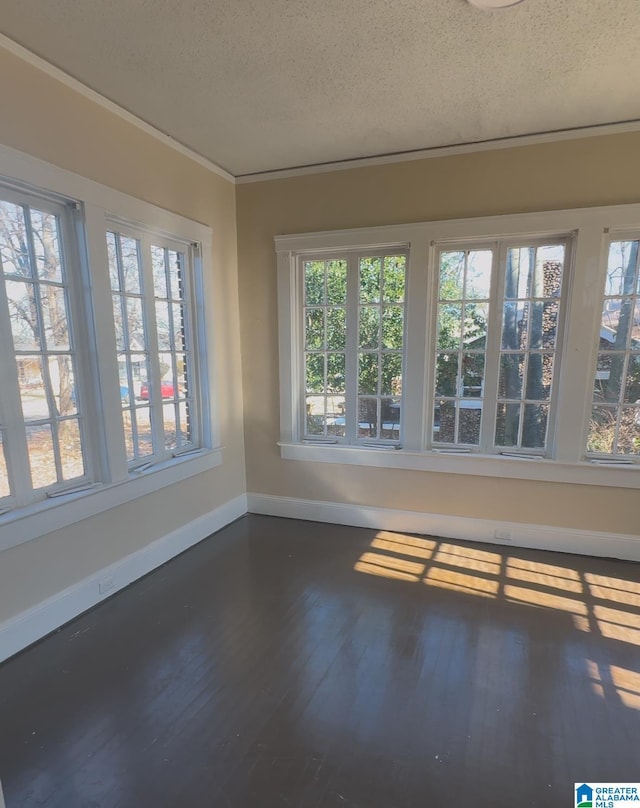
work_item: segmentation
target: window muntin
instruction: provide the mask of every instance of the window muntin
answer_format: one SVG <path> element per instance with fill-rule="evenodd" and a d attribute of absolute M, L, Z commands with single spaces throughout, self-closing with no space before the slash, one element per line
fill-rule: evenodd
<path fill-rule="evenodd" d="M 627 458 L 640 457 L 640 270 L 639 251 L 640 240 L 612 240 L 609 245 L 601 324 L 599 333 L 597 363 L 594 382 L 592 409 L 588 435 L 587 452 L 592 455 Z"/>
<path fill-rule="evenodd" d="M 495 427 L 495 446 L 528 449 L 546 449 L 560 319 L 560 307 L 566 247 L 563 243 L 510 247 L 507 251 L 499 364 L 497 416 Z"/>
<path fill-rule="evenodd" d="M 378 440 L 399 440 L 403 365 L 406 255 L 361 256 L 358 261 L 359 294 L 358 321 L 358 438 Z"/>
<path fill-rule="evenodd" d="M 150 383 L 150 368 L 146 318 L 144 308 L 141 250 L 140 240 L 117 232 L 108 231 L 107 241 L 118 364 L 120 398 L 123 412 L 123 426 L 127 460 L 131 463 L 153 456 L 155 451 L 152 420 L 156 415 L 152 412 L 149 399 Z"/>
<path fill-rule="evenodd" d="M 5 324 L 0 335 L 7 348 L 3 353 L 3 382 L 0 394 L 1 447 L 0 458 L 0 498 L 13 494 L 20 505 L 41 498 L 53 489 L 86 479 L 87 462 L 79 391 L 76 385 L 78 359 L 72 326 L 68 259 L 64 234 L 68 232 L 70 211 L 63 205 L 10 191 L 0 192 L 0 318 Z"/>
<path fill-rule="evenodd" d="M 346 339 L 347 317 L 347 260 L 343 258 L 303 261 L 304 293 L 304 350 L 305 396 L 305 437 L 346 437 Z"/>
<path fill-rule="evenodd" d="M 188 313 L 186 263 L 185 253 L 172 249 L 151 245 L 153 275 L 156 328 L 161 379 L 162 415 L 164 442 L 165 448 L 171 450 L 185 450 L 193 446 L 195 436 L 193 426 L 195 408 L 194 393 L 191 378 L 193 363 L 193 355 L 188 332 Z"/>
<path fill-rule="evenodd" d="M 398 442 L 400 438 L 400 415 L 404 350 L 404 314 L 407 255 L 402 251 L 374 251 L 301 259 L 303 316 L 304 439 L 321 439 L 347 443 L 368 442 Z"/>
<path fill-rule="evenodd" d="M 489 452 L 516 451 L 549 452 L 549 425 L 553 399 L 562 312 L 563 273 L 566 255 L 566 241 L 499 243 L 494 245 L 443 247 L 437 251 L 438 294 L 436 324 L 432 410 L 432 445 Z"/>
<path fill-rule="evenodd" d="M 198 447 L 199 434 L 195 390 L 195 358 L 192 344 L 189 313 L 190 308 L 187 248 L 155 243 L 161 239 L 114 229 L 107 232 L 110 271 L 126 452 L 129 465 L 133 467 Z"/>
<path fill-rule="evenodd" d="M 484 376 L 491 280 L 494 250 L 485 248 L 439 252 L 439 265 L 434 403 L 433 442 L 469 445 L 479 445 L 484 395 Z"/>

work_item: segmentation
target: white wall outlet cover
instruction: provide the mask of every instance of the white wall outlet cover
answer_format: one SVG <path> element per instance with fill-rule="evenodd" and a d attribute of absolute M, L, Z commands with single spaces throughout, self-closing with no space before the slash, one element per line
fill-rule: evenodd
<path fill-rule="evenodd" d="M 468 0 L 468 2 L 474 6 L 483 10 L 495 10 L 514 6 L 524 1 L 522 0 Z"/>

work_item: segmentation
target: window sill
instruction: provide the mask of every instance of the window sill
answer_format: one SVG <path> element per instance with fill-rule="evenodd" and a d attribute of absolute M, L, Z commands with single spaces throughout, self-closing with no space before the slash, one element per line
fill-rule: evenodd
<path fill-rule="evenodd" d="M 640 465 L 610 466 L 584 461 L 576 463 L 565 463 L 544 459 L 524 459 L 517 457 L 494 456 L 465 453 L 415 452 L 399 449 L 394 451 L 369 447 L 365 448 L 350 446 L 295 444 L 280 442 L 281 458 L 286 459 L 374 467 L 390 469 L 403 469 L 475 476 L 486 476 L 527 480 L 640 489 Z"/>
<path fill-rule="evenodd" d="M 127 479 L 112 484 L 98 484 L 87 489 L 45 500 L 27 507 L 10 511 L 0 516 L 0 551 L 7 549 L 88 518 L 221 465 L 222 461 L 222 446 L 214 449 L 205 449 L 200 453 L 174 458 L 151 467 L 141 472 L 132 472 Z"/>

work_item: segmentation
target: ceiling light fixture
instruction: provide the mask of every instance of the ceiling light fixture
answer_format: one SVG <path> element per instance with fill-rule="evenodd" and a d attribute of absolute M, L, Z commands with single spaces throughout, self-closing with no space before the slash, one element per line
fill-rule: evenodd
<path fill-rule="evenodd" d="M 486 11 L 510 7 L 520 3 L 524 0 L 468 0 L 469 3 L 476 7 Z"/>

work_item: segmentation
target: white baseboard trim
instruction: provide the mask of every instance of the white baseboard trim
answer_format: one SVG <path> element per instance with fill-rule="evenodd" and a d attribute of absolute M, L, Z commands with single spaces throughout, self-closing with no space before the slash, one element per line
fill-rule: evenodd
<path fill-rule="evenodd" d="M 208 513 L 192 521 L 152 543 L 0 624 L 0 662 L 8 658 L 77 616 L 153 570 L 222 528 L 247 512 L 247 496 L 243 494 Z M 100 591 L 101 585 L 107 583 L 108 587 Z"/>
<path fill-rule="evenodd" d="M 640 536 L 580 530 L 550 526 L 463 517 L 322 501 L 316 501 L 248 493 L 248 511 L 254 513 L 384 530 L 436 536 L 447 538 L 490 543 L 629 560 L 640 561 Z"/>

